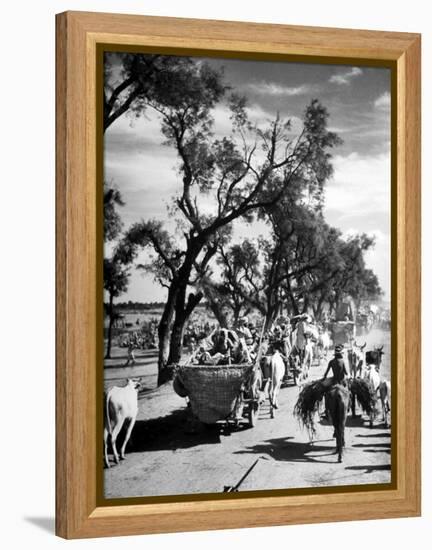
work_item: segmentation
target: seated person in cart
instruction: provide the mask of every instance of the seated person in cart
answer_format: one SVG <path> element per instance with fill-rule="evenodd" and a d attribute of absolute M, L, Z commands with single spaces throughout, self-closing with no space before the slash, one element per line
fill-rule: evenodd
<path fill-rule="evenodd" d="M 249 346 L 253 344 L 254 340 L 250 328 L 249 330 L 249 325 L 248 318 L 246 317 L 242 317 L 239 321 L 235 330 L 240 340 L 244 339 L 245 343 Z"/>
<path fill-rule="evenodd" d="M 214 365 L 221 365 L 234 363 L 236 364 L 240 363 L 251 362 L 250 355 L 246 345 L 239 339 L 235 331 L 224 328 L 222 328 L 214 332 L 211 338 L 212 346 L 206 346 L 201 344 L 193 360 L 193 364 Z"/>
<path fill-rule="evenodd" d="M 252 361 L 251 349 L 254 344 L 254 339 L 248 325 L 248 318 L 243 316 L 239 321 L 235 330 L 239 339 L 240 345 L 242 349 L 246 362 L 251 363 Z"/>
<path fill-rule="evenodd" d="M 204 342 L 207 342 L 207 348 L 205 345 L 201 344 L 195 357 L 195 363 L 200 364 L 214 365 L 223 364 L 228 364 L 230 361 L 234 345 L 231 332 L 226 329 L 222 329 L 215 331 L 211 338 L 212 346 L 209 348 L 209 341 L 204 339 Z"/>

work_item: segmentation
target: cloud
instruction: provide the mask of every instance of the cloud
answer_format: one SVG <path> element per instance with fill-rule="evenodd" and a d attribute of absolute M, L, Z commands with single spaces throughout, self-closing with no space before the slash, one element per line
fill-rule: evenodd
<path fill-rule="evenodd" d="M 260 94 L 264 95 L 277 96 L 285 96 L 289 97 L 309 94 L 317 92 L 319 88 L 317 85 L 312 85 L 304 84 L 299 86 L 293 87 L 284 86 L 277 84 L 273 82 L 265 82 L 263 81 L 258 83 L 251 83 L 246 87 L 251 91 Z"/>
<path fill-rule="evenodd" d="M 339 73 L 331 76 L 328 82 L 340 85 L 348 85 L 354 77 L 361 75 L 364 72 L 360 68 L 356 67 L 352 67 L 350 70 L 343 73 Z"/>
<path fill-rule="evenodd" d="M 367 265 L 377 274 L 382 287 L 388 297 L 390 292 L 390 225 L 391 171 L 390 152 L 374 155 L 361 155 L 354 153 L 344 156 L 340 155 L 335 157 L 333 161 L 334 169 L 334 176 L 327 186 L 324 214 L 328 222 L 332 225 L 340 228 L 346 237 L 358 233 L 363 233 L 373 234 L 376 238 L 376 243 L 374 249 L 368 252 L 365 257 Z"/>
<path fill-rule="evenodd" d="M 375 108 L 382 110 L 388 110 L 390 109 L 391 101 L 391 97 L 389 92 L 385 92 L 377 98 L 374 103 Z"/>
<path fill-rule="evenodd" d="M 389 212 L 390 204 L 391 165 L 389 152 L 376 155 L 360 155 L 356 153 L 352 153 L 346 156 L 336 155 L 333 160 L 334 176 L 327 189 L 326 200 L 326 208 L 339 211 L 341 217 L 349 217 L 358 214 L 373 217 L 376 212 Z"/>
<path fill-rule="evenodd" d="M 214 123 L 213 130 L 216 138 L 220 139 L 231 134 L 232 130 L 231 112 L 227 105 L 217 105 L 212 111 L 212 115 L 214 119 Z"/>

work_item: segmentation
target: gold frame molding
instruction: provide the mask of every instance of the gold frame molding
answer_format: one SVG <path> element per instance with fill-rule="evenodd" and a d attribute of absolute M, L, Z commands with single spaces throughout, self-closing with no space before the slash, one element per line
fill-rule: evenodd
<path fill-rule="evenodd" d="M 65 538 L 75 538 L 199 530 L 411 516 L 420 515 L 420 35 L 416 34 L 246 23 L 79 12 L 57 14 L 56 97 L 56 274 L 56 533 Z M 100 223 L 98 177 L 98 154 L 97 53 L 102 44 L 122 49 L 171 52 L 246 58 L 387 66 L 392 69 L 392 291 L 392 313 L 396 337 L 392 337 L 392 357 L 396 359 L 392 374 L 397 416 L 392 428 L 396 433 L 392 450 L 392 483 L 390 489 L 321 491 L 292 494 L 270 494 L 226 499 L 209 497 L 174 501 L 101 505 L 98 495 L 98 466 L 102 444 L 98 445 L 99 389 L 98 365 L 100 361 L 98 330 L 101 322 L 100 295 Z"/>

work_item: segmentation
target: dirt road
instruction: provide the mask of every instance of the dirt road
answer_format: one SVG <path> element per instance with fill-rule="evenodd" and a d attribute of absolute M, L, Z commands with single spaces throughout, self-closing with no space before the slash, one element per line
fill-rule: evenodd
<path fill-rule="evenodd" d="M 283 388 L 280 394 L 280 405 L 275 418 L 271 420 L 267 402 L 261 410 L 256 428 L 228 429 L 221 425 L 212 426 L 197 433 L 187 433 L 189 413 L 182 398 L 178 397 L 169 384 L 140 396 L 139 413 L 125 461 L 105 471 L 105 494 L 106 498 L 141 496 L 153 496 L 196 493 L 222 492 L 225 485 L 234 485 L 259 456 L 258 463 L 241 487 L 241 491 L 271 489 L 346 485 L 390 482 L 391 429 L 383 427 L 379 419 L 373 428 L 369 427 L 367 418 L 348 418 L 346 434 L 346 450 L 343 464 L 336 463 L 335 446 L 331 426 L 321 422 L 316 440 L 309 442 L 308 434 L 300 428 L 292 413 L 299 389 L 294 386 Z M 106 386 L 117 384 L 127 376 L 144 375 L 147 386 L 153 384 L 156 375 L 154 361 L 147 353 L 137 357 L 139 365 L 129 368 L 115 366 L 119 361 L 115 360 L 105 370 Z M 390 379 L 390 333 L 372 329 L 369 335 L 358 339 L 361 343 L 367 341 L 367 349 L 384 343 L 382 373 L 385 378 Z M 325 367 L 324 363 L 311 368 L 311 379 L 321 377 Z"/>

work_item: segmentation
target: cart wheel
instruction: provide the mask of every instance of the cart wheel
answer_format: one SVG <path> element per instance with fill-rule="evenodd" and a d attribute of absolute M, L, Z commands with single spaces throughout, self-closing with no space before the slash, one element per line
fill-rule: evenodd
<path fill-rule="evenodd" d="M 251 403 L 249 410 L 249 422 L 251 427 L 255 426 L 258 420 L 259 412 L 259 403 Z"/>

